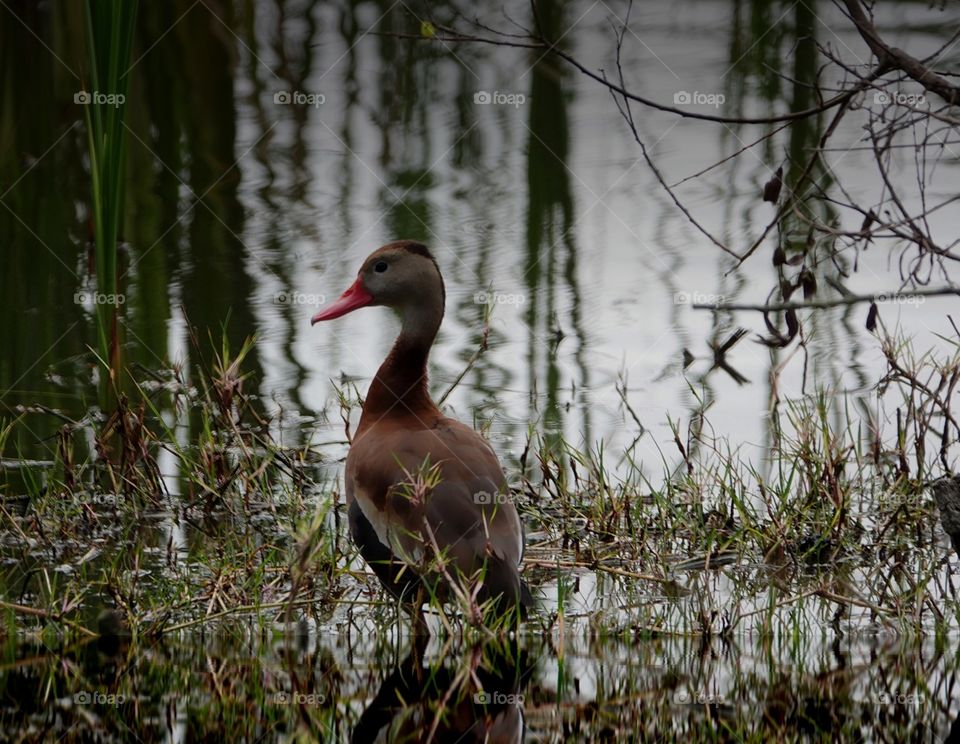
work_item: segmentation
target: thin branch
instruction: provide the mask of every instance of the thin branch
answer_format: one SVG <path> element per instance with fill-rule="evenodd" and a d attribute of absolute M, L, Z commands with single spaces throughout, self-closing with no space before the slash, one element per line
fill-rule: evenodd
<path fill-rule="evenodd" d="M 936 94 L 952 105 L 960 104 L 960 89 L 927 67 L 920 61 L 903 50 L 886 44 L 865 12 L 859 0 L 843 0 L 853 22 L 861 36 L 882 65 L 887 68 L 901 70 L 927 90 Z"/>
<path fill-rule="evenodd" d="M 905 292 L 882 292 L 866 294 L 851 294 L 847 296 L 806 302 L 786 302 L 770 304 L 738 303 L 692 303 L 691 308 L 699 310 L 730 311 L 744 311 L 775 312 L 791 310 L 820 309 L 852 305 L 868 302 L 875 302 L 882 303 L 899 298 L 941 296 L 951 295 L 960 296 L 960 287 L 944 287 L 929 289 L 921 289 Z"/>
<path fill-rule="evenodd" d="M 855 88 L 841 93 L 825 101 L 821 105 L 799 111 L 767 117 L 733 117 L 709 114 L 678 108 L 661 103 L 632 92 L 604 77 L 602 73 L 596 72 L 587 67 L 574 57 L 556 46 L 541 39 L 532 37 L 529 43 L 457 33 L 446 33 L 442 35 L 425 36 L 409 33 L 387 32 L 371 32 L 371 35 L 382 35 L 402 39 L 425 42 L 452 43 L 477 43 L 503 47 L 511 47 L 539 49 L 558 57 L 588 77 L 606 86 L 612 92 L 649 107 L 686 118 L 725 124 L 776 124 L 802 120 L 829 110 L 847 102 L 859 91 Z"/>

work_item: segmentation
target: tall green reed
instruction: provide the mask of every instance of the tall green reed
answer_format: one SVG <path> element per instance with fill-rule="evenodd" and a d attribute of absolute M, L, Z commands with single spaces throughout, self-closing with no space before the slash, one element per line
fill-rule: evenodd
<path fill-rule="evenodd" d="M 97 287 L 102 296 L 116 298 L 118 294 L 117 250 L 124 204 L 125 127 L 124 120 L 137 0 L 86 0 L 87 43 L 90 65 L 90 83 L 86 111 L 92 184 L 93 222 Z M 96 306 L 99 355 L 106 368 L 101 378 L 100 402 L 107 407 L 113 399 L 122 369 L 118 313 L 122 303 L 97 301 Z"/>

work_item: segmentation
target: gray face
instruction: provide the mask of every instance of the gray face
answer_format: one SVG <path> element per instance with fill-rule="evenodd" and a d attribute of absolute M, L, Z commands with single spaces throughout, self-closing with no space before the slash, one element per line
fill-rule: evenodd
<path fill-rule="evenodd" d="M 430 258 L 401 249 L 381 249 L 370 256 L 364 263 L 359 273 L 363 287 L 374 299 L 371 304 L 387 306 L 400 310 L 407 307 L 423 304 L 426 298 L 443 295 L 442 279 L 435 264 Z"/>

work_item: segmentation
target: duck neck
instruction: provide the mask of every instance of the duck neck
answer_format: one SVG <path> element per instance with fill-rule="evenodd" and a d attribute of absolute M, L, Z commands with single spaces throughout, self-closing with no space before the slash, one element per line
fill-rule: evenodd
<path fill-rule="evenodd" d="M 402 328 L 390 352 L 380 367 L 369 389 L 364 405 L 358 433 L 385 417 L 426 419 L 440 412 L 429 395 L 427 367 L 429 353 L 438 331 L 443 314 L 443 306 L 441 302 L 428 307 L 418 303 L 401 311 Z"/>

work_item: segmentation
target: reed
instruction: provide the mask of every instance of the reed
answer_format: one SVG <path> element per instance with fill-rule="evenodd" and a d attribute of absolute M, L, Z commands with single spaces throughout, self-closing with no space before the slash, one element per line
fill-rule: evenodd
<path fill-rule="evenodd" d="M 85 7 L 90 86 L 86 111 L 92 192 L 92 208 L 95 258 L 98 292 L 104 297 L 118 297 L 117 254 L 124 202 L 125 127 L 124 122 L 131 52 L 137 8 L 137 0 L 87 0 Z M 122 367 L 118 317 L 120 302 L 97 302 L 96 307 L 99 356 L 106 369 L 101 385 L 101 402 L 107 404 L 113 398 Z"/>

